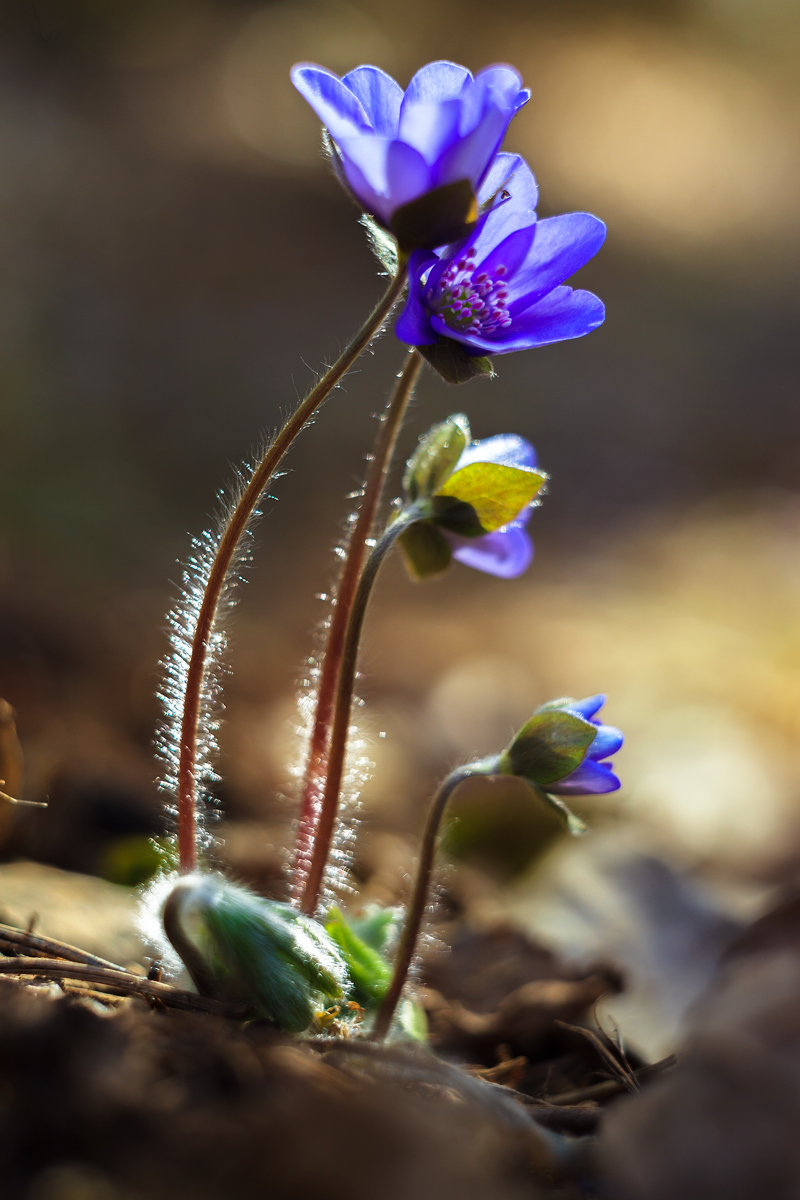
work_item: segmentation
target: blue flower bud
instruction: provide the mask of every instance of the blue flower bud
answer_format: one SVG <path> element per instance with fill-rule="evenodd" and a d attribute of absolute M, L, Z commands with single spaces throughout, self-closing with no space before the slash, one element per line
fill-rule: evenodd
<path fill-rule="evenodd" d="M 623 735 L 617 728 L 604 725 L 594 718 L 605 701 L 605 695 L 596 695 L 580 701 L 566 697 L 549 702 L 538 709 L 495 762 L 495 773 L 516 775 L 528 782 L 541 798 L 557 811 L 572 833 L 583 832 L 583 824 L 558 797 L 564 795 L 584 795 L 605 793 L 619 789 L 620 782 L 605 759 L 616 752 L 623 744 Z"/>
<path fill-rule="evenodd" d="M 301 1032 L 310 1025 L 317 1011 L 331 1001 L 340 999 L 350 985 L 344 956 L 319 922 L 286 904 L 265 899 L 217 875 L 188 876 L 178 882 L 165 903 L 162 914 L 166 934 L 184 962 L 200 992 L 246 1005 L 256 1014 L 272 1020 L 288 1032 Z"/>
<path fill-rule="evenodd" d="M 453 558 L 471 567 L 504 578 L 514 578 L 525 571 L 533 558 L 533 546 L 525 528 L 547 477 L 536 465 L 535 449 L 514 433 L 472 442 L 469 424 L 461 413 L 434 427 L 423 439 L 408 464 L 404 480 L 407 509 L 413 507 L 421 519 L 404 532 L 399 539 L 411 575 L 420 580 L 444 571 Z"/>

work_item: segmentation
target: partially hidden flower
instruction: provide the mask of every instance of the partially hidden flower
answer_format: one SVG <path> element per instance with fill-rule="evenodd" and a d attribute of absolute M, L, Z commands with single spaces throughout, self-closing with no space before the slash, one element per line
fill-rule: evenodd
<path fill-rule="evenodd" d="M 265 899 L 215 873 L 181 877 L 165 901 L 162 916 L 165 932 L 184 963 L 201 994 L 241 1004 L 255 1014 L 270 1019 L 288 1032 L 301 1032 L 310 1025 L 318 1011 L 333 1000 L 341 999 L 351 986 L 346 963 L 338 946 L 319 922 L 284 903 Z"/>
<path fill-rule="evenodd" d="M 547 477 L 538 467 L 534 447 L 517 434 L 503 434 L 473 442 L 467 420 L 461 413 L 430 430 L 409 462 L 404 479 L 407 508 L 420 516 L 399 538 L 410 573 L 418 579 L 441 573 L 453 559 L 465 565 L 502 578 L 516 578 L 526 570 L 533 558 L 533 545 L 526 527 Z"/>
<path fill-rule="evenodd" d="M 436 358 L 448 352 L 459 358 L 501 354 L 583 336 L 602 324 L 606 310 L 595 294 L 566 286 L 564 282 L 597 253 L 605 238 L 606 226 L 593 214 L 573 213 L 537 220 L 537 186 L 531 171 L 519 156 L 500 153 L 478 197 L 484 204 L 499 186 L 499 201 L 483 215 L 469 237 L 436 253 L 420 248 L 409 258 L 409 290 L 406 305 L 396 325 L 397 338 L 420 349 L 436 366 Z"/>
<path fill-rule="evenodd" d="M 462 236 L 477 218 L 476 194 L 487 176 L 513 116 L 530 98 L 515 69 L 503 65 L 489 66 L 474 76 L 465 68 L 446 60 L 428 64 L 415 74 L 405 91 L 387 74 L 376 66 L 361 65 L 341 78 L 317 64 L 301 63 L 292 67 L 291 80 L 319 117 L 331 138 L 333 163 L 341 181 L 365 210 L 396 235 L 402 249 L 409 250 L 421 245 L 437 246 Z"/>
<path fill-rule="evenodd" d="M 605 701 L 605 695 L 599 694 L 581 700 L 565 697 L 550 702 L 540 707 L 518 733 L 504 752 L 487 767 L 490 772 L 514 775 L 523 779 L 545 800 L 553 806 L 573 833 L 583 832 L 583 825 L 558 797 L 600 794 L 618 790 L 621 784 L 607 760 L 621 748 L 624 739 L 620 730 L 602 723 L 595 717 Z"/>

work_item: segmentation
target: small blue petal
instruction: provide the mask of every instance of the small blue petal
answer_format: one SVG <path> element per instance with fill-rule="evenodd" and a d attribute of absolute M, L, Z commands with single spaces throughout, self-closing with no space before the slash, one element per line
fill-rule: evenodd
<path fill-rule="evenodd" d="M 409 260 L 409 287 L 405 306 L 395 326 L 395 333 L 399 340 L 413 346 L 430 345 L 438 341 L 438 335 L 431 329 L 430 313 L 423 299 L 420 277 L 424 272 L 426 262 L 435 261 L 428 251 L 414 251 Z"/>
<path fill-rule="evenodd" d="M 505 528 L 478 538 L 465 538 L 443 531 L 451 547 L 454 559 L 465 565 L 500 578 L 515 578 L 523 574 L 533 560 L 534 552 L 533 544 L 528 534 L 515 523 Z"/>
<path fill-rule="evenodd" d="M 600 709 L 606 702 L 606 694 L 596 694 L 575 702 L 569 706 L 570 711 L 576 712 L 587 720 L 591 720 Z"/>
<path fill-rule="evenodd" d="M 502 434 L 471 442 L 463 452 L 455 469 L 459 470 L 473 463 L 494 463 L 519 468 L 535 468 L 537 464 L 537 456 L 534 447 L 519 435 L 513 434 Z"/>
<path fill-rule="evenodd" d="M 548 786 L 545 790 L 557 795 L 586 795 L 606 793 L 620 789 L 621 784 L 618 778 L 608 766 L 590 759 L 585 759 L 583 763 L 568 776 L 554 784 Z"/>
<path fill-rule="evenodd" d="M 624 736 L 620 730 L 614 727 L 600 724 L 597 734 L 587 753 L 588 758 L 599 761 L 616 754 L 624 742 Z"/>
<path fill-rule="evenodd" d="M 442 186 L 465 179 L 469 180 L 476 189 L 480 187 L 495 155 L 500 147 L 512 114 L 507 113 L 491 103 L 476 126 L 442 155 L 436 173 L 436 186 Z"/>
<path fill-rule="evenodd" d="M 486 240 L 486 234 L 491 218 L 490 214 L 482 231 L 483 236 L 475 239 L 476 249 L 476 270 L 484 271 L 493 276 L 499 267 L 504 267 L 511 290 L 515 287 L 515 274 L 525 263 L 536 238 L 537 224 L 532 224 L 518 228 L 486 254 L 481 253 Z"/>
<path fill-rule="evenodd" d="M 481 186 L 477 198 L 480 207 L 487 205 L 493 197 L 496 205 L 492 209 L 492 235 L 495 245 L 515 229 L 536 220 L 535 210 L 538 199 L 538 187 L 532 172 L 520 155 L 502 152 L 497 154 Z M 509 193 L 509 198 L 503 201 L 500 194 L 505 192 Z"/>
<path fill-rule="evenodd" d="M 386 174 L 388 194 L 391 198 L 392 209 L 398 208 L 428 191 L 432 186 L 430 168 L 418 150 L 400 140 L 395 140 L 389 144 L 386 162 Z"/>
<path fill-rule="evenodd" d="M 333 73 L 315 64 L 302 63 L 294 66 L 291 71 L 291 79 L 295 87 L 311 106 L 335 140 L 362 132 L 370 132 L 370 125 L 366 111 L 357 96 Z"/>
<path fill-rule="evenodd" d="M 464 91 L 472 82 L 473 78 L 471 72 L 463 67 L 448 61 L 444 60 L 428 64 L 417 71 L 411 80 L 405 92 L 404 104 L 432 101 L 436 102 L 460 97 Z"/>
<path fill-rule="evenodd" d="M 398 134 L 401 139 L 416 149 L 429 164 L 434 164 L 443 153 L 452 146 L 458 137 L 459 118 L 461 106 L 458 99 L 439 102 L 421 102 L 403 105 Z"/>
<path fill-rule="evenodd" d="M 351 71 L 343 77 L 342 81 L 362 104 L 372 128 L 378 135 L 393 139 L 397 137 L 400 111 L 403 95 L 402 89 L 393 78 L 379 68 L 371 65 L 363 65 Z"/>
<path fill-rule="evenodd" d="M 569 278 L 596 254 L 605 240 L 606 227 L 598 218 L 586 213 L 571 213 L 542 220 L 537 223 L 529 254 L 523 264 L 517 269 L 512 282 L 509 310 L 514 317 L 537 302 L 557 286 Z M 494 222 L 491 214 L 487 220 L 487 226 Z"/>

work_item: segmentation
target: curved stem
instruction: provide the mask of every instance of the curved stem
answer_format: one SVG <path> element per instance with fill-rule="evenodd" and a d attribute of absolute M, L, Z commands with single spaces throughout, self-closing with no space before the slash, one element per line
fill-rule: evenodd
<path fill-rule="evenodd" d="M 384 1038 L 390 1027 L 413 960 L 427 903 L 439 829 L 446 805 L 457 786 L 466 779 L 477 773 L 474 764 L 458 768 L 443 781 L 435 795 L 428 815 L 422 841 L 414 888 L 396 957 L 392 979 L 378 1011 L 371 1035 L 375 1040 Z"/>
<path fill-rule="evenodd" d="M 279 432 L 256 467 L 221 536 L 207 581 L 193 637 L 182 712 L 178 774 L 178 835 L 180 872 L 188 874 L 197 866 L 197 770 L 198 730 L 209 647 L 213 633 L 219 602 L 232 561 L 261 495 L 295 438 L 357 358 L 379 332 L 401 294 L 405 281 L 405 269 L 401 267 L 376 307 L 334 364 L 311 390 Z"/>
<path fill-rule="evenodd" d="M 292 876 L 292 892 L 295 900 L 301 900 L 310 868 L 314 839 L 321 816 L 322 792 L 326 769 L 334 703 L 341 666 L 348 621 L 367 551 L 367 542 L 372 532 L 398 435 L 422 365 L 422 358 L 415 349 L 410 349 L 381 424 L 371 460 L 358 515 L 348 542 L 346 556 L 336 593 L 317 685 L 316 703 L 305 768 Z"/>
<path fill-rule="evenodd" d="M 388 525 L 376 543 L 362 571 L 354 597 L 347 625 L 335 698 L 328 756 L 326 780 L 308 873 L 301 901 L 301 910 L 310 915 L 314 914 L 319 899 L 325 867 L 329 857 L 338 808 L 350 725 L 360 639 L 368 601 L 381 563 L 399 535 L 420 517 L 413 509 L 407 509 Z"/>

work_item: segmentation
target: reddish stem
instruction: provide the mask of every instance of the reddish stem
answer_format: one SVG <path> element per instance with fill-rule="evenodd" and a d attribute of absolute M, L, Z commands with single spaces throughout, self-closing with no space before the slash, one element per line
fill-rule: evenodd
<path fill-rule="evenodd" d="M 314 915 L 320 897 L 325 869 L 330 855 L 340 798 L 348 742 L 360 640 L 368 602 L 381 564 L 398 537 L 416 521 L 420 519 L 420 513 L 414 507 L 405 509 L 385 528 L 372 549 L 359 579 L 348 619 L 333 709 L 325 785 L 307 878 L 301 904 L 302 912 Z"/>
<path fill-rule="evenodd" d="M 306 762 L 292 876 L 292 894 L 296 903 L 303 900 L 313 857 L 314 843 L 322 815 L 322 799 L 327 768 L 332 716 L 341 667 L 348 621 L 366 556 L 368 539 L 372 533 L 399 432 L 421 368 L 422 358 L 413 348 L 408 355 L 383 418 L 373 452 L 358 515 L 348 542 L 346 556 L 337 590 L 321 664 L 313 723 Z"/>
<path fill-rule="evenodd" d="M 224 530 L 208 578 L 192 642 L 191 656 L 187 673 L 181 726 L 178 777 L 178 831 L 179 865 L 181 873 L 190 873 L 197 868 L 197 767 L 198 733 L 209 646 L 213 634 L 220 599 L 228 573 L 241 539 L 263 492 L 297 435 L 358 357 L 380 331 L 400 296 L 405 283 L 405 268 L 401 267 L 376 307 L 334 364 L 308 394 L 276 436 L 253 473 Z"/>

